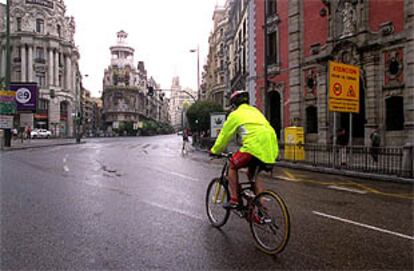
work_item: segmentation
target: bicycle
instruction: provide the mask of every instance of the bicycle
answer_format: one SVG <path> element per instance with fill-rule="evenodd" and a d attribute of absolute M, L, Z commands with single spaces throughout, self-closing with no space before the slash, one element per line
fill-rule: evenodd
<path fill-rule="evenodd" d="M 254 172 L 252 179 L 247 182 L 240 182 L 238 191 L 239 207 L 236 209 L 225 209 L 222 205 L 230 199 L 227 176 L 229 167 L 229 160 L 233 154 L 230 153 L 221 153 L 216 157 L 226 159 L 221 172 L 221 176 L 212 180 L 208 185 L 206 197 L 206 205 L 207 215 L 211 224 L 218 229 L 227 223 L 231 212 L 237 214 L 240 218 L 244 218 L 250 225 L 250 229 L 257 247 L 265 253 L 274 255 L 283 251 L 287 244 L 290 234 L 290 219 L 287 207 L 282 198 L 275 192 L 271 190 L 266 190 L 255 196 L 254 189 L 255 181 L 260 171 L 270 171 L 274 165 L 260 163 L 256 166 Z"/>

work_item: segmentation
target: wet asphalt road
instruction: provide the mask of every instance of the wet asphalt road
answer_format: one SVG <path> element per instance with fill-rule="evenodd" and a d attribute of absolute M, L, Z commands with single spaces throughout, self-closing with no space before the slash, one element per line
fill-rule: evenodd
<path fill-rule="evenodd" d="M 266 186 L 276 191 L 286 200 L 291 216 L 291 237 L 285 252 L 275 257 L 268 256 L 256 249 L 247 223 L 233 216 L 221 231 L 211 227 L 205 213 L 204 200 L 207 183 L 220 172 L 219 161 L 210 161 L 205 153 L 191 152 L 185 157 L 180 154 L 180 136 L 170 135 L 153 137 L 88 139 L 86 144 L 24 150 L 0 153 L 1 187 L 1 270 L 48 270 L 65 269 L 78 270 L 97 269 L 136 270 L 159 269 L 187 270 L 204 269 L 290 269 L 294 270 L 315 269 L 333 270 L 378 269 L 413 270 L 414 237 L 413 214 L 414 194 L 412 185 L 352 179 L 339 176 L 325 175 L 278 168 L 275 173 L 283 180 L 266 179 Z"/>

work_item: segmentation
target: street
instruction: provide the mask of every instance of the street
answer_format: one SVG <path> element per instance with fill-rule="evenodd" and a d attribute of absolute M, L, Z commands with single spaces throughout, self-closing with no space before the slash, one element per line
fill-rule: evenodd
<path fill-rule="evenodd" d="M 414 270 L 414 234 L 413 218 L 414 208 L 413 184 L 402 184 L 320 174 L 278 167 L 274 171 L 273 178 L 265 177 L 266 187 L 277 191 L 285 200 L 291 216 L 291 234 L 286 249 L 276 257 L 268 256 L 256 248 L 247 223 L 233 215 L 221 231 L 210 226 L 205 209 L 205 191 L 210 180 L 220 174 L 222 162 L 210 160 L 206 153 L 193 150 L 186 155 L 181 154 L 182 137 L 175 135 L 164 136 L 85 139 L 86 143 L 63 146 L 0 152 L 1 188 L 1 270 L 44 270 L 69 269 L 73 270 L 104 269 L 127 270 L 165 269 L 178 270 L 215 269 L 268 269 L 373 270 Z"/>

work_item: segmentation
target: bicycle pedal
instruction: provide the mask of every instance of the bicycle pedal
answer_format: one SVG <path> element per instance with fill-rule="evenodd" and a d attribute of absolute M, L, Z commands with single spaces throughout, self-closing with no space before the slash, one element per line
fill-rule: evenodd
<path fill-rule="evenodd" d="M 272 223 L 272 219 L 270 218 L 265 218 L 262 220 L 264 224 L 268 224 Z"/>

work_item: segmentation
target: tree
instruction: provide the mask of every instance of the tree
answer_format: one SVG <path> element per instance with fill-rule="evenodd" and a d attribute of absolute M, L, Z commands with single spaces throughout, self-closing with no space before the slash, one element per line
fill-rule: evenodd
<path fill-rule="evenodd" d="M 188 108 L 187 112 L 187 116 L 191 130 L 200 132 L 204 131 L 205 132 L 210 129 L 210 113 L 217 112 L 223 112 L 223 109 L 221 105 L 215 102 L 211 101 L 197 101 Z"/>

